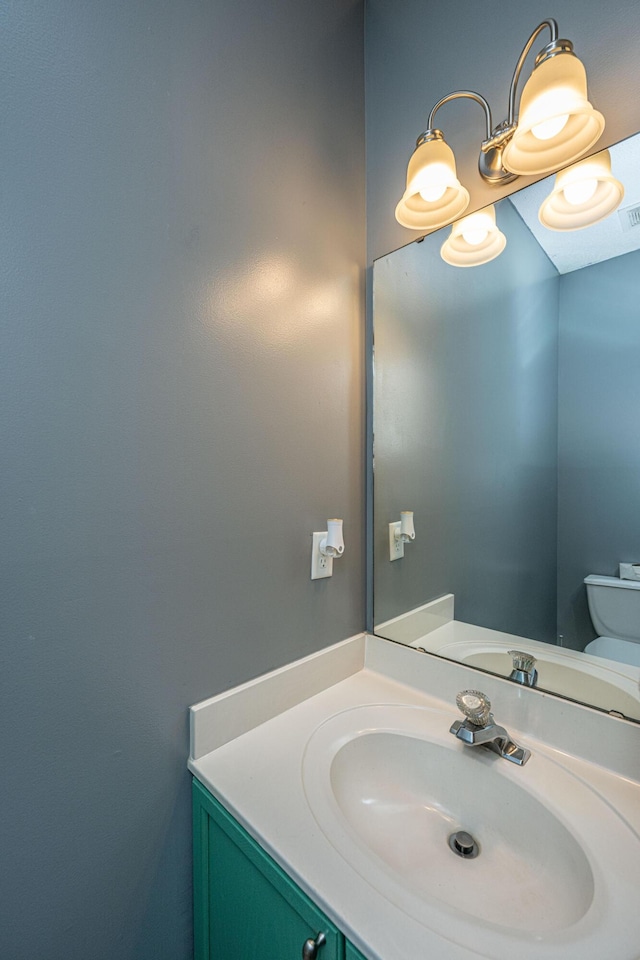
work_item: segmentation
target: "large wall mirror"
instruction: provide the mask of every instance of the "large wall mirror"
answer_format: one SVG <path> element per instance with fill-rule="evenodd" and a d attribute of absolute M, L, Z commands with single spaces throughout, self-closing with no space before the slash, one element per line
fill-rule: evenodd
<path fill-rule="evenodd" d="M 624 184 L 625 195 L 617 210 L 596 224 L 568 232 L 548 229 L 539 221 L 540 206 L 555 188 L 552 176 L 494 204 L 496 224 L 507 242 L 499 256 L 477 267 L 456 267 L 442 259 L 441 248 L 452 232 L 449 226 L 377 260 L 374 266 L 374 633 L 428 651 L 640 721 L 640 134 L 610 148 L 612 175 Z M 412 511 L 415 537 L 400 525 L 402 511 Z"/>

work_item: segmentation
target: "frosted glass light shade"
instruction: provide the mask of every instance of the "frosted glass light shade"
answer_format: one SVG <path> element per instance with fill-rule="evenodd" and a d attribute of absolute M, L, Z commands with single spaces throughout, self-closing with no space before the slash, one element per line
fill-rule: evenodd
<path fill-rule="evenodd" d="M 450 265 L 460 267 L 471 267 L 486 263 L 496 258 L 506 247 L 506 238 L 496 225 L 495 207 L 492 205 L 461 219 L 452 225 L 451 233 L 441 248 L 441 256 Z"/>
<path fill-rule="evenodd" d="M 547 228 L 558 231 L 569 231 L 581 229 L 603 220 L 618 207 L 624 196 L 624 186 L 611 173 L 611 163 L 609 151 L 604 150 L 559 172 L 556 177 L 553 191 L 545 200 L 539 209 L 539 220 Z"/>
<path fill-rule="evenodd" d="M 407 173 L 406 189 L 395 211 L 396 218 L 401 225 L 414 230 L 433 230 L 445 225 L 461 215 L 469 204 L 469 193 L 457 179 L 454 153 L 442 138 L 424 142 L 416 148 L 409 162 Z"/>
<path fill-rule="evenodd" d="M 514 135 L 503 151 L 503 163 L 506 169 L 518 175 L 531 175 L 551 172 L 579 158 L 598 140 L 605 127 L 604 117 L 587 100 L 587 84 L 585 68 L 579 59 L 571 53 L 562 53 L 543 61 L 534 69 L 522 92 L 518 124 Z"/>

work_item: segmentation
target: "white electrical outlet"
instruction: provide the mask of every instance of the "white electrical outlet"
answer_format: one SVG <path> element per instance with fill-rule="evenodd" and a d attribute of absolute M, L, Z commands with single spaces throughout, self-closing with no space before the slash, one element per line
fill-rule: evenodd
<path fill-rule="evenodd" d="M 396 536 L 396 531 L 399 536 L 401 528 L 401 521 L 389 523 L 389 539 L 390 561 L 393 561 L 404 557 L 404 542 L 397 537 Z"/>
<path fill-rule="evenodd" d="M 323 555 L 320 551 L 320 544 L 322 540 L 327 538 L 327 531 L 321 532 L 313 532 L 312 537 L 311 580 L 331 577 L 333 572 L 333 558 Z"/>

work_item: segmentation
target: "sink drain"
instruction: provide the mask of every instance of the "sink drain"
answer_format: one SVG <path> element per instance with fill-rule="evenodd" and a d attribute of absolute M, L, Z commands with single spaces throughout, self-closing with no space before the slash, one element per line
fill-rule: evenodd
<path fill-rule="evenodd" d="M 450 835 L 448 840 L 451 850 L 457 855 L 466 859 L 471 859 L 477 857 L 479 853 L 479 849 L 478 845 L 472 836 L 468 832 L 460 830 Z"/>

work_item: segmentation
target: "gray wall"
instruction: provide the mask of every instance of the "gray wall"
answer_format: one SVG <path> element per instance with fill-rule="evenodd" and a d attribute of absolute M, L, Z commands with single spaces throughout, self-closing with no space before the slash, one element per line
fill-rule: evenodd
<path fill-rule="evenodd" d="M 363 391 L 362 271 L 364 260 L 363 14 L 361 0 L 270 0 L 265 5 L 241 0 L 28 0 L 4 4 L 0 15 L 2 318 L 0 425 L 4 464 L 0 481 L 2 778 L 0 955 L 7 960 L 184 960 L 191 955 L 190 836 L 187 705 L 361 630 L 363 624 Z M 331 580 L 309 581 L 310 533 L 335 515 L 344 517 L 346 551 Z"/>
<path fill-rule="evenodd" d="M 506 117 L 508 88 L 518 55 L 535 26 L 550 15 L 557 19 L 561 36 L 571 39 L 587 70 L 590 100 L 605 116 L 607 125 L 600 143 L 604 147 L 640 130 L 640 100 L 637 95 L 637 54 L 640 35 L 640 3 L 636 0 L 620 0 L 605 7 L 597 0 L 534 0 L 505 7 L 469 0 L 433 4 L 420 0 L 367 0 L 367 164 L 369 261 L 411 240 L 413 234 L 395 222 L 394 209 L 405 187 L 406 167 L 417 137 L 425 128 L 429 110 L 442 96 L 460 88 L 475 89 L 489 100 L 496 124 Z M 522 179 L 501 190 L 484 185 L 477 172 L 477 157 L 484 132 L 484 114 L 476 104 L 465 101 L 444 106 L 436 118 L 456 156 L 459 177 L 471 192 L 470 212 L 530 182 Z"/>
<path fill-rule="evenodd" d="M 439 248 L 449 232 L 448 227 L 377 261 L 374 270 L 375 342 L 375 500 L 374 618 L 377 624 L 451 591 L 455 593 L 457 619 L 554 643 L 556 623 L 557 386 L 558 306 L 559 276 L 508 200 L 497 205 L 497 222 L 508 238 L 506 250 L 493 262 L 473 269 L 452 268 L 442 260 Z M 414 509 L 416 538 L 399 561 L 389 561 L 388 523 L 399 518 L 401 509 Z"/>
<path fill-rule="evenodd" d="M 619 561 L 636 561 L 640 556 L 640 526 L 637 519 L 640 494 L 640 313 L 638 305 L 640 250 L 563 276 L 560 283 L 559 389 L 559 438 L 558 623 L 565 645 L 581 649 L 595 635 L 588 612 L 584 577 L 591 573 L 617 575 Z"/>

